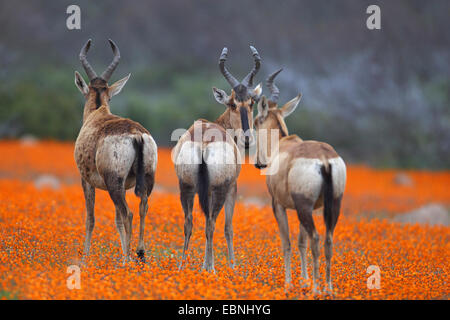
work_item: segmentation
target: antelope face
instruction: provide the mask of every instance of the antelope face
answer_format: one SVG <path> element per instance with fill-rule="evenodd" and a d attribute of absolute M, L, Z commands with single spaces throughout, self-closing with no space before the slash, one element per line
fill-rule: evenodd
<path fill-rule="evenodd" d="M 258 104 L 258 115 L 256 116 L 254 121 L 255 125 L 257 141 L 257 157 L 255 165 L 258 169 L 266 168 L 270 160 L 272 154 L 272 150 L 276 148 L 278 140 L 285 134 L 274 130 L 279 130 L 281 126 L 286 126 L 280 114 L 280 110 L 277 109 L 277 106 L 270 108 L 267 100 L 264 95 Z"/>
<path fill-rule="evenodd" d="M 216 100 L 227 107 L 229 111 L 229 121 L 232 128 L 234 129 L 236 141 L 239 148 L 247 148 L 251 147 L 255 144 L 255 140 L 253 132 L 253 107 L 255 102 L 259 97 L 262 90 L 261 85 L 259 85 L 254 89 L 248 90 L 248 89 L 239 85 L 237 89 L 238 90 L 232 89 L 230 97 L 222 89 L 213 88 L 213 92 Z M 235 93 L 237 92 L 242 93 L 244 91 L 244 95 Z"/>
<path fill-rule="evenodd" d="M 271 92 L 271 96 L 268 100 L 264 95 L 260 100 L 257 107 L 258 109 L 258 113 L 254 120 L 257 140 L 257 157 L 255 166 L 259 169 L 265 168 L 270 162 L 272 155 L 278 153 L 278 145 L 281 138 L 288 135 L 288 130 L 284 119 L 292 113 L 296 108 L 301 99 L 301 93 L 296 97 L 285 104 L 283 107 L 279 108 L 277 102 L 279 93 L 278 89 L 273 83 L 275 76 L 282 70 L 279 70 L 267 78 L 267 84 Z"/>
<path fill-rule="evenodd" d="M 110 86 L 107 83 L 119 62 L 120 54 L 119 50 L 112 40 L 109 41 L 114 54 L 113 60 L 106 70 L 105 70 L 99 78 L 87 60 L 86 55 L 90 47 L 92 41 L 89 39 L 87 43 L 83 47 L 80 53 L 80 60 L 89 78 L 89 85 L 87 85 L 82 76 L 75 70 L 75 84 L 86 99 L 85 112 L 85 118 L 91 112 L 97 109 L 101 106 L 108 106 L 111 97 L 119 93 L 122 89 L 129 78 L 130 74 L 124 78 L 116 82 Z"/>
<path fill-rule="evenodd" d="M 262 92 L 261 84 L 252 89 L 253 79 L 260 67 L 260 63 L 261 59 L 257 51 L 254 47 L 250 46 L 254 60 L 254 66 L 247 76 L 240 82 L 226 69 L 225 64 L 228 52 L 227 48 L 223 48 L 219 61 L 219 67 L 221 72 L 232 88 L 230 97 L 222 89 L 213 88 L 213 92 L 216 100 L 227 107 L 229 111 L 229 122 L 232 128 L 235 132 L 235 139 L 240 149 L 252 147 L 255 143 L 255 139 L 253 133 L 253 104 L 258 101 Z"/>

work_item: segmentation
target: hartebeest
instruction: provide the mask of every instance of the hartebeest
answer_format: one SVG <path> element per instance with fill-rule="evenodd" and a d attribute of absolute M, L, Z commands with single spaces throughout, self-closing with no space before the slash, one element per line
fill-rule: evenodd
<path fill-rule="evenodd" d="M 131 75 L 129 75 L 110 86 L 107 83 L 119 62 L 120 56 L 119 50 L 112 40 L 108 40 L 115 55 L 112 62 L 99 78 L 87 60 L 86 55 L 91 43 L 90 38 L 81 50 L 79 57 L 89 79 L 88 86 L 79 73 L 75 71 L 75 83 L 85 98 L 85 103 L 83 117 L 83 124 L 75 144 L 75 160 L 81 176 L 87 211 L 86 220 L 86 233 L 84 247 L 85 256 L 89 255 L 91 239 L 95 221 L 94 214 L 95 192 L 96 188 L 108 191 L 116 209 L 115 221 L 120 237 L 124 258 L 124 262 L 130 258 L 130 244 L 132 233 L 132 223 L 133 215 L 128 206 L 125 199 L 126 190 L 135 186 L 135 194 L 141 198 L 139 209 L 140 219 L 140 230 L 137 254 L 143 261 L 145 256 L 144 234 L 145 218 L 148 208 L 148 198 L 153 188 L 155 171 L 157 162 L 157 146 L 150 134 L 143 126 L 136 122 L 112 114 L 110 110 L 109 101 L 113 96 L 119 93 Z"/>
<path fill-rule="evenodd" d="M 312 215 L 314 209 L 323 207 L 326 235 L 324 247 L 326 260 L 326 278 L 328 292 L 332 293 L 331 270 L 331 264 L 333 241 L 333 233 L 337 222 L 346 181 L 346 167 L 344 161 L 328 143 L 314 141 L 304 141 L 296 135 L 289 135 L 284 119 L 295 110 L 301 98 L 301 93 L 279 109 L 277 103 L 279 91 L 273 82 L 281 69 L 268 77 L 267 83 L 272 96 L 267 100 L 264 95 L 258 103 L 258 115 L 254 118 L 257 138 L 257 160 L 255 165 L 258 169 L 267 167 L 266 183 L 272 198 L 273 211 L 278 224 L 284 253 L 285 269 L 285 282 L 289 287 L 291 280 L 291 250 L 288 221 L 285 209 L 296 209 L 300 223 L 300 232 L 298 242 L 301 258 L 301 273 L 304 280 L 308 279 L 306 259 L 307 238 L 309 236 L 313 261 L 313 292 L 318 293 L 317 286 L 317 280 L 319 276 L 319 237 L 315 227 Z"/>
<path fill-rule="evenodd" d="M 206 237 L 205 255 L 203 268 L 208 271 L 214 271 L 213 241 L 216 219 L 221 209 L 225 204 L 225 234 L 228 250 L 228 261 L 230 266 L 234 267 L 233 233 L 232 220 L 237 188 L 236 181 L 240 171 L 240 154 L 238 146 L 246 147 L 254 143 L 253 136 L 249 129 L 253 128 L 252 113 L 253 103 L 258 100 L 262 90 L 260 85 L 252 89 L 253 79 L 260 67 L 260 57 L 255 48 L 251 47 L 254 59 L 254 66 L 250 73 L 239 83 L 225 67 L 227 55 L 227 48 L 224 48 L 219 60 L 219 66 L 222 73 L 232 88 L 230 97 L 224 91 L 214 87 L 213 92 L 216 100 L 227 107 L 225 112 L 214 122 L 202 119 L 197 120 L 184 135 L 183 134 L 174 148 L 172 156 L 179 181 L 180 197 L 185 216 L 184 232 L 185 236 L 182 258 L 179 268 L 182 268 L 186 256 L 192 231 L 192 213 L 194 197 L 197 192 L 201 207 L 205 215 L 206 223 L 205 227 Z M 237 146 L 234 141 L 236 137 Z"/>

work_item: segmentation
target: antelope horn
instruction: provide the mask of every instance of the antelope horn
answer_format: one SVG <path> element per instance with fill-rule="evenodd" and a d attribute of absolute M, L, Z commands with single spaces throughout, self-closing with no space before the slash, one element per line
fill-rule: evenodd
<path fill-rule="evenodd" d="M 92 40 L 90 38 L 85 45 L 83 47 L 80 52 L 79 56 L 80 62 L 81 60 L 82 65 L 85 70 L 90 81 L 95 78 L 97 77 L 97 75 L 87 60 L 86 56 L 91 44 Z"/>
<path fill-rule="evenodd" d="M 102 72 L 101 78 L 106 81 L 108 81 L 116 68 L 119 62 L 120 58 L 120 52 L 118 48 L 115 44 L 110 38 L 109 40 L 108 40 L 111 46 L 114 56 L 113 60 L 111 63 L 103 73 Z"/>
<path fill-rule="evenodd" d="M 231 86 L 233 88 L 239 85 L 239 80 L 238 82 L 231 73 L 227 70 L 225 66 L 225 62 L 227 58 L 228 50 L 225 46 L 222 51 L 221 55 L 219 59 L 219 67 L 221 72 L 225 78 Z"/>
<path fill-rule="evenodd" d="M 249 87 L 253 86 L 253 79 L 259 70 L 261 62 L 261 58 L 257 50 L 252 46 L 250 46 L 254 60 L 255 64 L 253 68 L 249 74 L 244 78 L 242 82 L 241 82 L 244 86 Z"/>
<path fill-rule="evenodd" d="M 277 75 L 284 69 L 282 68 L 277 71 L 273 73 L 267 78 L 266 83 L 266 84 L 269 89 L 271 93 L 271 95 L 269 99 L 270 100 L 274 102 L 277 102 L 279 97 L 279 90 L 275 84 L 274 85 L 274 80 Z"/>

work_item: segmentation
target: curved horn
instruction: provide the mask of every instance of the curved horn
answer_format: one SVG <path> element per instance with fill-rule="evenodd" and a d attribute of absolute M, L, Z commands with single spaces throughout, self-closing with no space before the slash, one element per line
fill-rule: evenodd
<path fill-rule="evenodd" d="M 118 48 L 115 44 L 110 38 L 109 40 L 108 40 L 111 46 L 114 56 L 113 60 L 111 63 L 103 73 L 102 72 L 101 78 L 106 81 L 108 81 L 116 68 L 119 62 L 120 58 L 120 52 Z"/>
<path fill-rule="evenodd" d="M 244 86 L 249 87 L 253 86 L 253 79 L 259 70 L 261 62 L 261 58 L 257 50 L 252 46 L 250 46 L 254 60 L 255 64 L 253 68 L 249 74 L 244 78 L 242 82 L 241 82 Z"/>
<path fill-rule="evenodd" d="M 271 93 L 271 95 L 269 99 L 270 100 L 274 102 L 277 102 L 279 97 L 279 90 L 275 84 L 274 85 L 274 80 L 277 75 L 284 69 L 282 68 L 273 73 L 267 78 L 266 83 L 266 84 L 269 89 Z"/>
<path fill-rule="evenodd" d="M 92 40 L 90 38 L 82 48 L 79 55 L 79 58 L 86 72 L 89 79 L 89 81 L 97 77 L 97 75 L 87 60 L 86 56 L 91 44 Z"/>
<path fill-rule="evenodd" d="M 227 70 L 225 66 L 225 62 L 227 58 L 228 49 L 225 46 L 222 51 L 221 55 L 219 59 L 219 67 L 221 72 L 225 78 L 231 86 L 233 88 L 238 85 L 239 85 L 239 81 L 236 80 L 231 73 Z"/>

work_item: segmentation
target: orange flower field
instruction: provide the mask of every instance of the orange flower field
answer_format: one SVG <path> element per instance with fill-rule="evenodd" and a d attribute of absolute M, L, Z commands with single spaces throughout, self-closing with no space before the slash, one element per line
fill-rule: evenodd
<path fill-rule="evenodd" d="M 449 277 L 450 227 L 444 225 L 406 224 L 397 221 L 397 217 L 430 203 L 438 203 L 448 208 L 450 204 L 450 171 L 435 172 L 402 170 L 377 170 L 363 166 L 348 166 L 348 180 L 341 214 L 335 231 L 332 273 L 335 290 L 334 296 L 313 295 L 310 288 L 300 287 L 300 260 L 297 244 L 299 224 L 295 211 L 288 212 L 291 231 L 293 288 L 284 288 L 284 267 L 278 228 L 271 208 L 264 178 L 253 165 L 243 165 L 238 183 L 238 197 L 233 220 L 236 269 L 227 267 L 223 212 L 218 218 L 214 240 L 216 274 L 202 272 L 205 237 L 203 215 L 196 200 L 194 210 L 194 230 L 184 271 L 177 271 L 184 239 L 183 230 L 184 216 L 179 199 L 177 180 L 168 149 L 159 149 L 156 186 L 150 198 L 145 237 L 147 260 L 145 264 L 132 262 L 122 266 L 120 242 L 114 219 L 114 205 L 106 192 L 97 190 L 95 212 L 96 222 L 92 240 L 91 255 L 84 265 L 80 264 L 85 230 L 85 211 L 83 194 L 74 160 L 72 143 L 1 141 L 0 149 L 0 297 L 4 299 L 299 299 L 448 299 L 450 294 Z M 136 250 L 138 234 L 138 198 L 130 190 L 126 197 L 134 214 L 132 248 Z M 81 265 L 81 289 L 68 290 L 67 281 L 71 275 L 67 269 L 71 265 Z M 369 289 L 367 268 L 372 265 L 380 268 L 380 288 Z M 321 208 L 314 217 L 323 244 L 324 227 Z M 325 287 L 325 258 L 321 248 L 320 266 L 321 288 Z M 36 183 L 44 175 L 58 182 L 56 186 Z M 411 180 L 407 183 L 395 181 L 400 174 Z M 309 271 L 311 276 L 311 254 L 308 249 Z"/>

